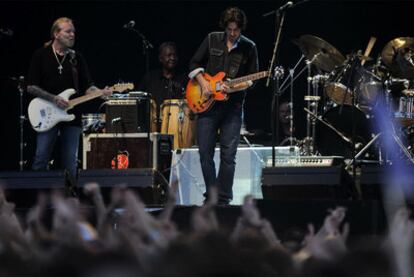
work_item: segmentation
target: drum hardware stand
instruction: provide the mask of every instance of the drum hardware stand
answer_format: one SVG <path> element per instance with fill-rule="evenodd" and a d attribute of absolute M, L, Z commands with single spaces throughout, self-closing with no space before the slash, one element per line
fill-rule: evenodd
<path fill-rule="evenodd" d="M 315 60 L 316 60 L 318 56 L 322 54 L 322 52 L 318 52 L 320 53 L 315 54 L 311 60 L 305 60 L 306 64 L 293 79 L 293 81 L 294 81 L 303 74 L 304 71 L 308 69 L 309 72 L 310 68 L 310 64 L 311 66 Z M 288 78 L 286 78 L 283 82 L 281 86 L 281 93 L 283 93 L 289 87 L 291 83 L 290 83 L 287 85 L 284 84 L 290 79 Z M 302 55 L 300 59 L 295 66 L 294 69 L 296 72 L 296 68 L 303 59 L 305 57 Z M 310 77 L 310 75 L 312 74 L 308 73 L 308 77 Z"/>
<path fill-rule="evenodd" d="M 285 85 L 288 81 L 290 77 L 290 75 L 288 75 L 284 80 L 280 86 L 282 92 L 288 88 L 285 88 Z M 305 55 L 304 57 L 303 53 L 293 68 L 293 69 L 295 72 L 297 68 L 303 59 L 304 59 Z M 305 67 L 303 68 L 302 68 L 300 72 L 295 76 L 293 80 L 295 81 L 304 71 L 307 68 Z M 308 62 L 308 60 L 305 61 Z"/>
<path fill-rule="evenodd" d="M 308 94 L 304 97 L 304 101 L 307 102 L 307 110 L 311 111 L 316 117 L 318 113 L 318 103 L 321 99 L 319 95 L 319 83 L 325 80 L 325 75 L 316 75 L 313 77 L 310 76 L 311 71 L 310 70 L 310 65 L 308 62 Z M 307 114 L 307 132 L 305 140 L 304 138 L 305 151 L 305 155 L 309 156 L 316 155 L 315 149 L 316 131 L 316 120 L 314 116 Z M 311 91 L 311 85 L 313 89 L 313 94 Z"/>
<path fill-rule="evenodd" d="M 290 125 L 289 130 L 290 135 L 289 138 L 290 142 L 290 146 L 293 146 L 293 138 L 294 126 L 293 121 L 294 117 L 293 102 L 293 81 L 294 69 L 290 69 L 289 71 L 290 79 L 290 100 L 289 107 L 290 111 L 289 120 Z"/>
<path fill-rule="evenodd" d="M 352 104 L 351 110 L 352 132 L 352 141 L 351 139 L 352 147 L 352 154 L 353 160 L 352 176 L 355 181 L 356 177 L 356 157 L 355 159 L 356 153 L 356 124 L 355 120 L 356 98 L 356 91 L 354 90 L 351 92 L 351 83 L 357 63 L 358 59 L 357 58 L 360 51 L 356 53 L 352 53 L 350 56 L 350 61 L 344 68 L 343 72 L 349 69 L 350 71 L 347 82 L 346 83 L 346 87 L 345 91 L 338 114 L 342 114 L 342 111 L 349 93 L 351 93 L 351 102 Z"/>
<path fill-rule="evenodd" d="M 345 170 L 348 170 L 350 166 L 354 164 L 354 163 L 361 155 L 365 153 L 368 148 L 380 137 L 382 133 L 378 133 L 354 156 L 354 158 L 349 161 L 345 168 Z M 380 164 L 382 163 L 381 158 L 379 162 Z"/>
<path fill-rule="evenodd" d="M 353 144 L 352 140 L 350 139 L 341 132 L 334 127 L 329 123 L 321 118 L 311 111 L 306 108 L 304 108 L 305 112 L 306 112 L 320 122 L 332 130 L 338 135 L 345 141 L 350 144 Z"/>

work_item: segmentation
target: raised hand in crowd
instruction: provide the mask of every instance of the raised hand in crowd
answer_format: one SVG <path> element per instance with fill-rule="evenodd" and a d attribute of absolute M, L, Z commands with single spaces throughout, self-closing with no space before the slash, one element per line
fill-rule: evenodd
<path fill-rule="evenodd" d="M 14 211 L 16 205 L 7 201 L 5 197 L 3 189 L 0 186 L 0 242 L 0 246 L 3 250 L 8 249 L 14 251 L 18 253 L 24 257 L 30 254 L 29 250 L 30 250 L 26 239 L 24 235 L 23 229 Z"/>
<path fill-rule="evenodd" d="M 413 258 L 412 249 L 414 241 L 414 221 L 410 219 L 411 212 L 406 208 L 401 208 L 395 213 L 394 217 L 391 222 L 389 229 L 388 239 L 390 244 L 390 248 L 391 256 L 394 258 L 394 262 L 396 266 L 396 270 L 399 277 L 408 277 L 413 276 L 412 259 Z"/>
<path fill-rule="evenodd" d="M 193 230 L 197 233 L 208 233 L 214 231 L 218 231 L 219 225 L 214 209 L 218 202 L 218 192 L 217 187 L 212 187 L 208 192 L 208 197 L 203 206 L 196 209 L 193 213 L 191 217 L 191 226 Z"/>
<path fill-rule="evenodd" d="M 232 234 L 232 239 L 236 241 L 246 234 L 246 233 L 253 232 L 262 237 L 272 246 L 281 246 L 278 238 L 271 224 L 268 220 L 261 218 L 260 213 L 258 209 L 252 196 L 247 194 L 244 199 L 243 205 L 241 209 L 242 210 L 242 214 L 238 219 L 235 227 Z"/>
<path fill-rule="evenodd" d="M 303 249 L 297 253 L 295 258 L 299 260 L 304 260 L 310 257 L 325 260 L 331 260 L 346 252 L 346 242 L 349 232 L 349 224 L 346 223 L 341 227 L 346 214 L 346 209 L 343 207 L 337 207 L 336 209 L 330 210 L 328 215 L 325 219 L 323 225 L 316 234 L 313 224 L 309 224 L 308 229 L 309 232 L 305 239 L 305 245 Z"/>

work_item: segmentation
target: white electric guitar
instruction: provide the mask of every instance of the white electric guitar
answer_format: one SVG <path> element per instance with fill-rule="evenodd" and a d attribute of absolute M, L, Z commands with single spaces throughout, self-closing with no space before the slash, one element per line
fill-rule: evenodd
<path fill-rule="evenodd" d="M 49 130 L 53 127 L 60 122 L 65 121 L 71 121 L 75 119 L 75 115 L 66 113 L 75 106 L 90 100 L 94 99 L 103 95 L 101 91 L 92 92 L 76 98 L 69 100 L 69 97 L 76 92 L 74 89 L 67 89 L 58 95 L 63 98 L 69 102 L 68 108 L 62 109 L 57 106 L 53 103 L 47 100 L 38 97 L 32 100 L 28 107 L 28 114 L 29 120 L 34 130 L 38 132 L 44 132 Z M 125 83 L 117 84 L 109 88 L 113 91 L 122 92 L 128 89 L 132 90 L 134 86 L 132 83 Z"/>

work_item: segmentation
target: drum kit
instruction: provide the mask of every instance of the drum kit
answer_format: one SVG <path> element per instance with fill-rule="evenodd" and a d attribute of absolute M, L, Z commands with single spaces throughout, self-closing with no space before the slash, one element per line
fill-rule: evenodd
<path fill-rule="evenodd" d="M 375 119 L 378 109 L 386 109 L 379 112 L 386 112 L 390 121 L 395 128 L 395 133 L 397 140 L 406 142 L 403 149 L 409 159 L 413 162 L 411 150 L 413 146 L 412 132 L 414 124 L 414 90 L 412 82 L 414 78 L 414 38 L 408 37 L 402 37 L 396 38 L 387 43 L 376 60 L 368 57 L 377 39 L 372 37 L 363 55 L 359 52 L 344 56 L 333 46 L 321 38 L 311 35 L 304 35 L 295 41 L 303 54 L 302 58 L 306 58 L 306 65 L 308 69 L 308 91 L 304 99 L 307 106 L 305 110 L 307 114 L 307 131 L 305 139 L 301 141 L 302 154 L 307 155 L 342 156 L 348 159 L 362 157 L 371 160 L 383 160 L 381 145 L 377 139 L 381 131 Z M 376 147 L 368 147 L 375 143 Z M 312 72 L 319 73 L 312 76 Z"/>

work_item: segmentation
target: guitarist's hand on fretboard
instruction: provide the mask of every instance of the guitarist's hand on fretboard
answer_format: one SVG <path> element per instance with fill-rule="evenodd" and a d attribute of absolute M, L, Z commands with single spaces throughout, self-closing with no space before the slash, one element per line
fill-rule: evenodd
<path fill-rule="evenodd" d="M 111 96 L 113 92 L 112 88 L 108 86 L 105 87 L 105 88 L 101 90 L 102 94 L 102 97 L 105 98 Z"/>
<path fill-rule="evenodd" d="M 54 98 L 54 104 L 59 107 L 59 108 L 64 109 L 68 108 L 69 104 L 65 99 L 58 95 L 57 94 Z"/>

